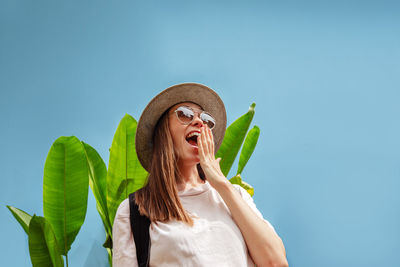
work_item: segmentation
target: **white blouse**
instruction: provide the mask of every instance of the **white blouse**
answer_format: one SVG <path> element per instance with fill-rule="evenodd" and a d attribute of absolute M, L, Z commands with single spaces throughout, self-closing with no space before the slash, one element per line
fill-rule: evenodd
<path fill-rule="evenodd" d="M 194 217 L 194 225 L 191 227 L 182 222 L 173 220 L 166 223 L 151 223 L 150 232 L 151 247 L 150 256 L 150 266 L 254 266 L 241 233 L 233 219 L 228 208 L 219 194 L 207 181 L 206 183 L 199 186 L 179 193 L 181 202 L 186 211 Z M 131 267 L 138 266 L 137 262 L 136 251 L 130 224 L 130 217 L 129 200 L 127 199 L 120 204 L 115 217 L 113 229 L 113 267 Z M 238 185 L 234 185 L 247 204 L 259 217 L 263 218 L 247 191 Z M 269 226 L 274 229 L 268 221 L 263 219 Z"/>

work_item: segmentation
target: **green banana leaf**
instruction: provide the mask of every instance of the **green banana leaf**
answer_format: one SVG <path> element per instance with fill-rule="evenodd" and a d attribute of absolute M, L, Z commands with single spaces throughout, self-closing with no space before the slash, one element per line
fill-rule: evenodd
<path fill-rule="evenodd" d="M 112 236 L 112 227 L 109 218 L 106 195 L 107 193 L 107 170 L 106 166 L 104 162 L 96 150 L 92 147 L 86 143 L 82 142 L 84 146 L 88 163 L 89 169 L 89 184 L 95 197 L 96 201 L 96 207 L 99 214 L 102 220 L 107 236 Z"/>
<path fill-rule="evenodd" d="M 252 154 L 254 150 L 258 140 L 260 134 L 260 130 L 258 126 L 254 126 L 248 133 L 244 142 L 243 145 L 240 156 L 238 166 L 237 174 L 241 174 L 244 168 Z"/>
<path fill-rule="evenodd" d="M 108 253 L 108 262 L 110 267 L 112 267 L 112 249 L 110 248 L 106 248 Z"/>
<path fill-rule="evenodd" d="M 254 188 L 249 184 L 243 181 L 240 174 L 238 174 L 231 178 L 230 181 L 233 184 L 237 184 L 241 186 L 243 188 L 252 196 L 254 195 Z"/>
<path fill-rule="evenodd" d="M 36 216 L 34 215 L 31 220 L 29 226 L 29 248 L 32 265 L 34 267 L 59 267 L 64 266 L 63 260 L 60 251 L 54 232 L 50 224 L 44 217 Z"/>
<path fill-rule="evenodd" d="M 43 183 L 43 201 L 44 215 L 47 221 L 51 224 L 59 243 L 62 255 L 67 255 L 69 250 L 85 219 L 87 206 L 88 190 L 88 183 L 89 183 L 87 162 L 84 147 L 77 137 L 72 136 L 70 137 L 59 137 L 53 144 L 49 152 L 45 163 Z"/>
<path fill-rule="evenodd" d="M 229 126 L 226 131 L 225 136 L 221 145 L 216 155 L 216 158 L 221 158 L 220 164 L 221 170 L 225 176 L 227 176 L 239 151 L 248 130 L 254 115 L 255 111 L 255 102 L 249 108 L 248 112 L 240 117 Z"/>
<path fill-rule="evenodd" d="M 138 160 L 135 148 L 135 138 L 137 122 L 132 116 L 126 114 L 121 121 L 114 136 L 110 152 L 110 156 L 107 175 L 107 202 L 110 221 L 113 224 L 116 212 L 119 205 L 124 199 L 128 198 L 129 194 L 143 187 L 147 178 L 147 173 Z"/>
<path fill-rule="evenodd" d="M 19 223 L 27 234 L 29 235 L 29 224 L 31 220 L 32 216 L 21 210 L 17 208 L 7 205 L 7 207 L 15 218 Z"/>

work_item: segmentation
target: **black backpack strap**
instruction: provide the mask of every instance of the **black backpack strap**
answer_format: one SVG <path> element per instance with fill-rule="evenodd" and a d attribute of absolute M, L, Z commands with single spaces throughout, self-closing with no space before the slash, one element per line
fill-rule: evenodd
<path fill-rule="evenodd" d="M 136 253 L 139 267 L 146 267 L 149 265 L 150 253 L 150 238 L 149 233 L 150 221 L 147 217 L 140 214 L 138 206 L 135 201 L 135 193 L 129 194 L 130 214 L 130 222 L 136 248 Z"/>

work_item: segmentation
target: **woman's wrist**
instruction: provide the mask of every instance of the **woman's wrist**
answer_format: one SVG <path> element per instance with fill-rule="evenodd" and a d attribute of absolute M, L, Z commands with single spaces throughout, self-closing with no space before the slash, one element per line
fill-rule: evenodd
<path fill-rule="evenodd" d="M 232 185 L 229 181 L 229 180 L 224 177 L 220 177 L 222 178 L 217 181 L 213 186 L 220 194 L 226 192 L 230 191 L 232 189 Z"/>

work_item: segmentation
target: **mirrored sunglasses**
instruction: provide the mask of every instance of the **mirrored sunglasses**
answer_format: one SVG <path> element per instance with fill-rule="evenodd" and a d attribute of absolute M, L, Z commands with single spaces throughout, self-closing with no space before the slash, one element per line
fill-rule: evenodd
<path fill-rule="evenodd" d="M 210 129 L 214 128 L 216 123 L 214 118 L 208 113 L 204 111 L 198 110 L 202 112 L 195 112 L 193 108 L 185 106 L 180 106 L 174 111 L 179 121 L 184 124 L 189 124 L 194 120 L 195 114 L 195 113 L 199 114 L 199 118 L 202 120 L 203 124 L 207 125 Z"/>

